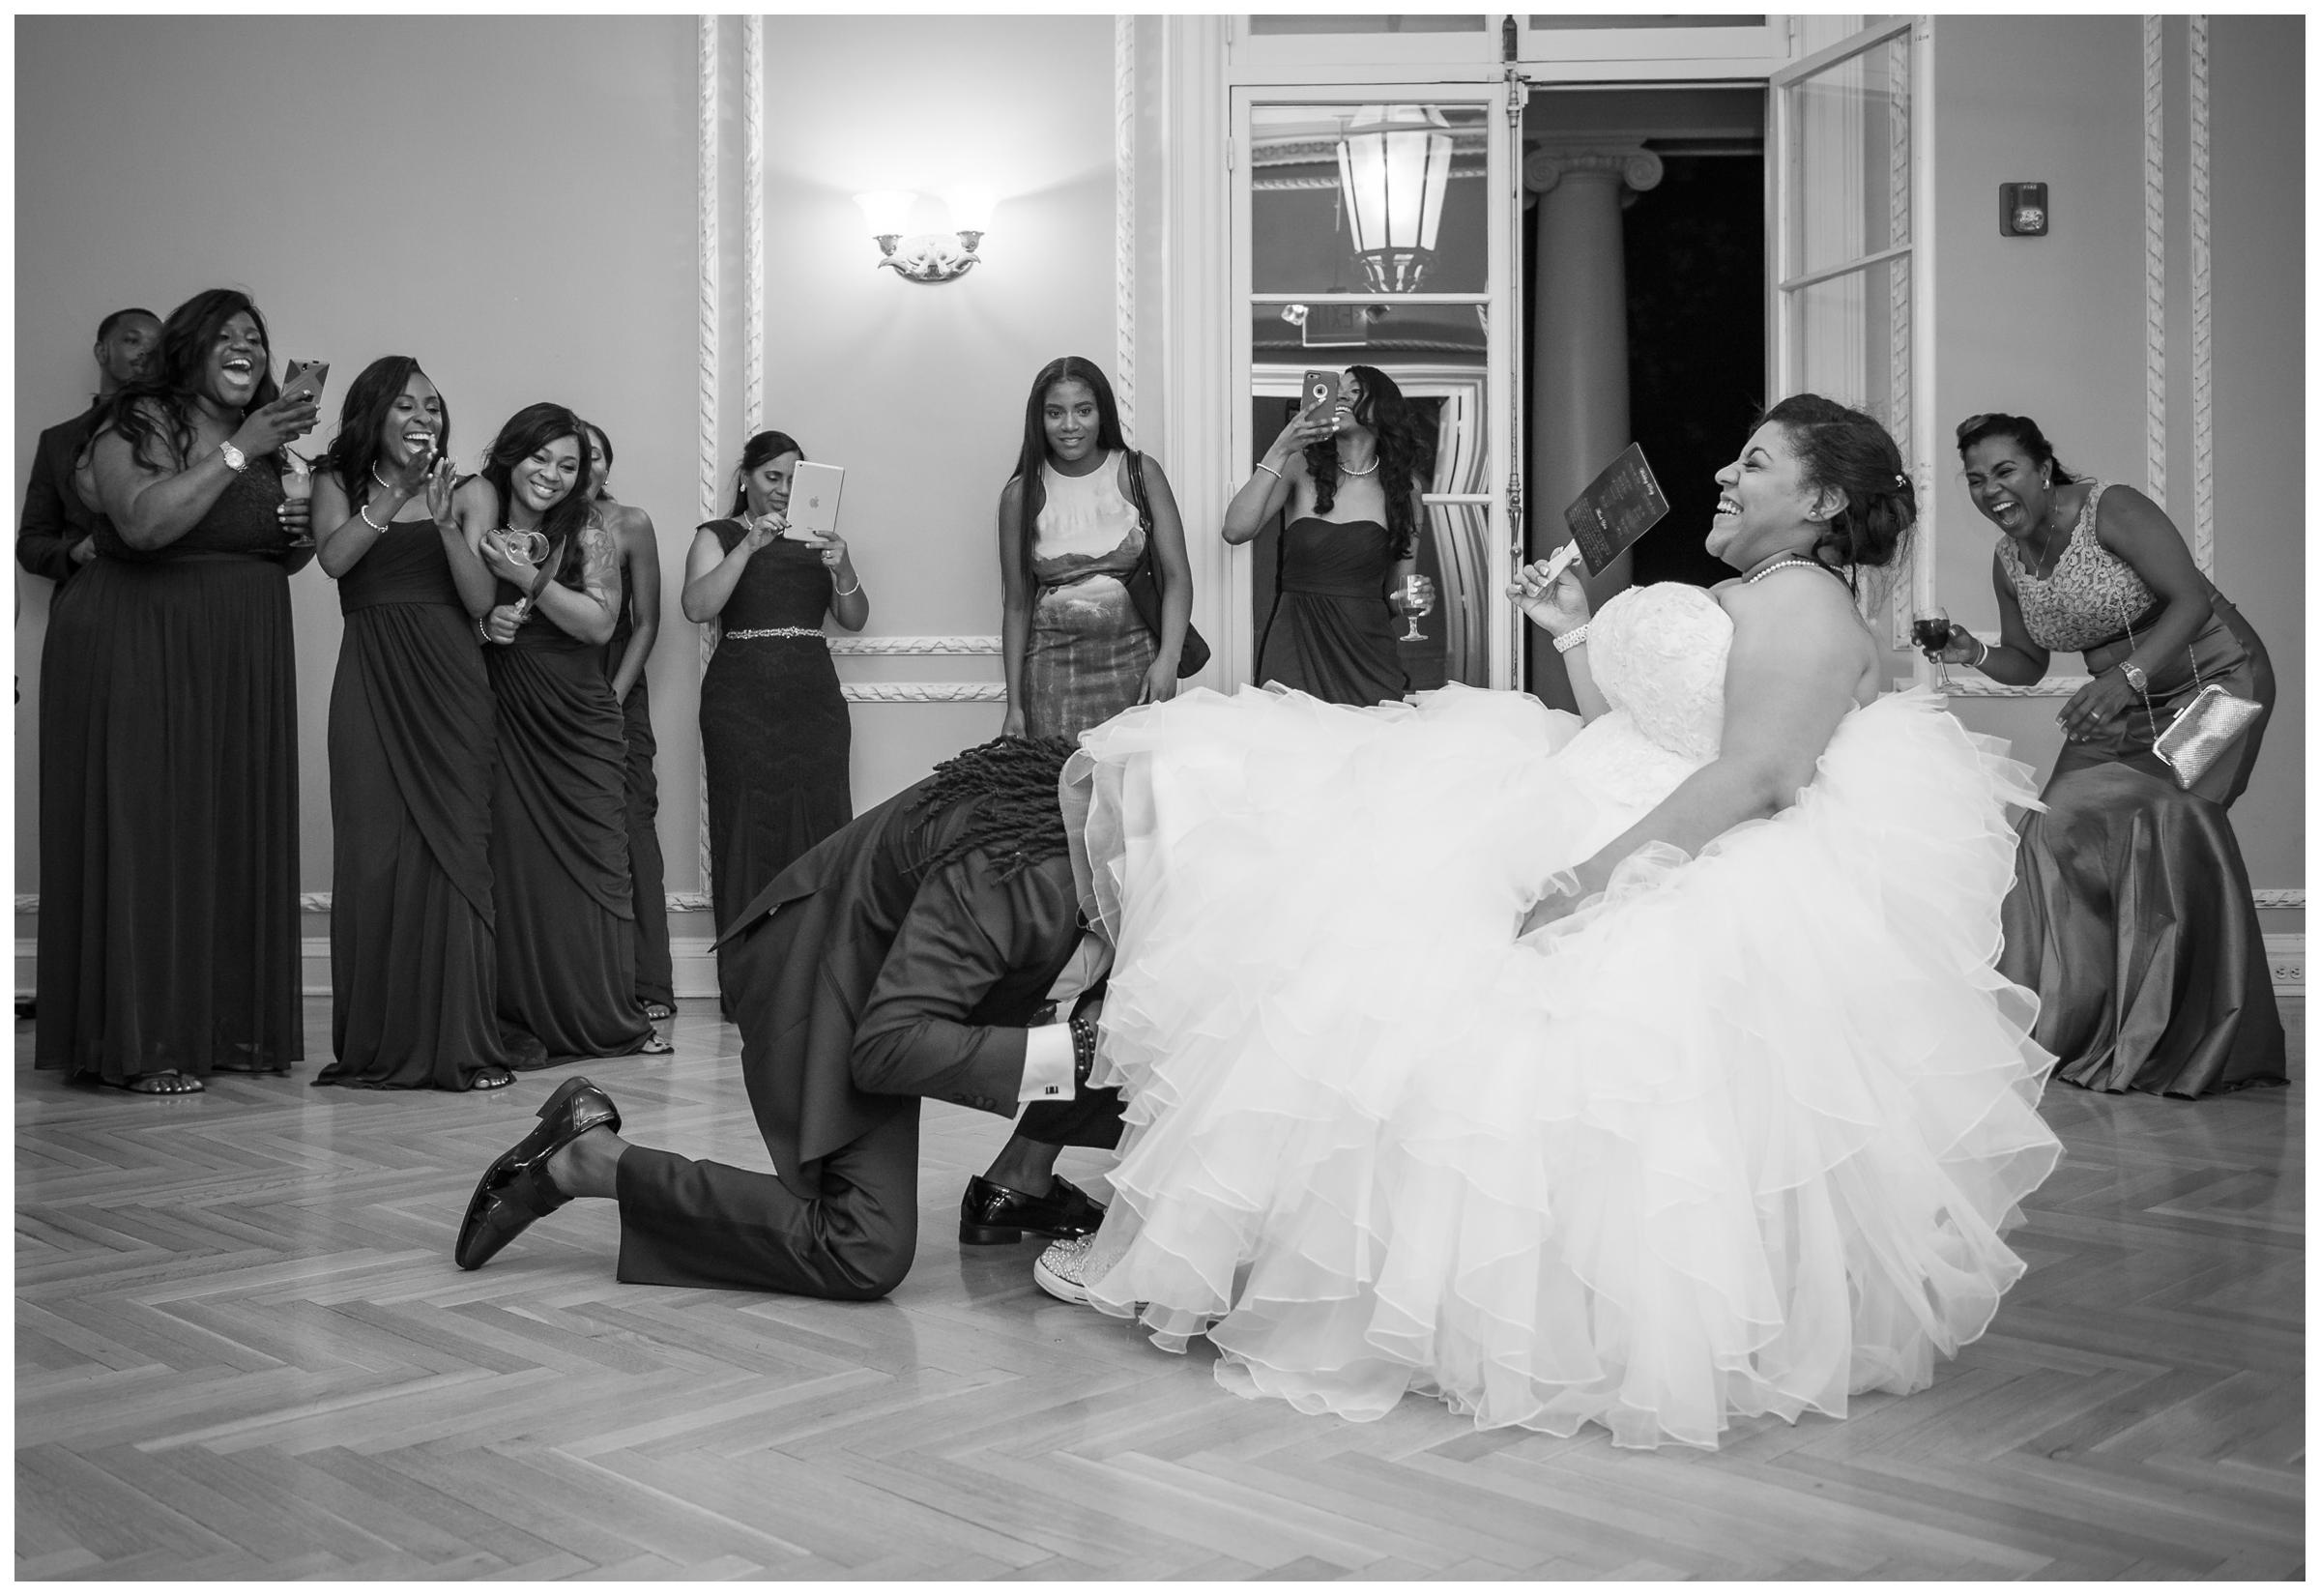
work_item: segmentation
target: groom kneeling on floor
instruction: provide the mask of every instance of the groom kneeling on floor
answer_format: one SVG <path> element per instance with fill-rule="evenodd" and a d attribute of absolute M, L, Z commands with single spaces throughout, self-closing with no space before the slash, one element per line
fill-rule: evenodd
<path fill-rule="evenodd" d="M 540 1125 L 488 1167 L 464 1215 L 454 1254 L 461 1268 L 478 1268 L 532 1223 L 577 1196 L 617 1199 L 623 1227 L 617 1277 L 625 1282 L 762 1290 L 863 1301 L 890 1292 L 909 1271 L 915 1248 L 919 1101 L 928 1096 L 1022 1117 L 989 1171 L 970 1181 L 962 1206 L 962 1243 L 1073 1237 L 1093 1232 L 1104 1210 L 1053 1171 L 1063 1146 L 1115 1147 L 1122 1126 L 1118 1094 L 1088 1088 L 1106 949 L 1082 921 L 1057 785 L 1071 743 L 1002 739 L 967 751 L 812 849 L 784 871 L 718 939 L 722 979 L 743 1037 L 743 1078 L 776 1174 L 752 1172 L 623 1142 L 613 1102 L 583 1077 L 565 1081 L 539 1112 Z"/>

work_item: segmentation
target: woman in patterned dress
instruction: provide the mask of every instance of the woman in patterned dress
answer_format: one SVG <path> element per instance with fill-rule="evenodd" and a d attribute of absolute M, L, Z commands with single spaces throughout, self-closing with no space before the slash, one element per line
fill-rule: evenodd
<path fill-rule="evenodd" d="M 1002 736 L 1073 738 L 1132 705 L 1173 698 L 1193 597 L 1180 516 L 1160 463 L 1126 447 L 1112 388 L 1099 367 L 1080 357 L 1063 357 L 1041 368 L 1030 390 L 1017 469 L 1000 495 L 998 523 L 1002 587 L 1002 650 L 1008 703 Z M 1148 555 L 1158 582 L 1158 635 L 1141 619 L 1126 583 Z"/>
<path fill-rule="evenodd" d="M 2057 1077 L 2081 1086 L 2189 1096 L 2284 1080 L 2284 1040 L 2245 864 L 2225 812 L 2247 785 L 2277 690 L 2267 652 L 2252 628 L 2199 569 L 2166 513 L 2133 488 L 2073 477 L 2031 418 L 1994 413 L 1969 418 L 1957 434 L 1975 506 L 2000 532 L 1992 567 L 2002 636 L 1995 646 L 1956 627 L 1938 656 L 2016 686 L 2041 681 L 2054 652 L 2081 652 L 2089 679 L 2058 715 L 2067 740 L 2043 796 L 2046 810 L 2023 820 L 2017 883 L 2006 905 L 2004 972 L 2041 994 L 2038 1039 L 2060 1057 Z M 2187 792 L 2154 751 L 2156 738 L 2204 682 L 2260 703 L 2263 712 Z"/>

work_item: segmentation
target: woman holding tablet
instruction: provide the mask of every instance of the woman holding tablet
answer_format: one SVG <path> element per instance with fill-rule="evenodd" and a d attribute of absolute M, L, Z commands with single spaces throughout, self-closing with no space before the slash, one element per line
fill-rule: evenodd
<path fill-rule="evenodd" d="M 803 450 L 788 434 L 768 429 L 748 440 L 740 465 L 735 500 L 727 517 L 699 527 L 688 555 L 681 606 L 687 619 L 720 630 L 701 686 L 700 719 L 710 833 L 712 901 L 718 930 L 791 860 L 851 821 L 851 720 L 822 631 L 825 614 L 850 632 L 866 625 L 870 609 L 844 539 L 834 532 L 786 537 L 793 483 Z"/>

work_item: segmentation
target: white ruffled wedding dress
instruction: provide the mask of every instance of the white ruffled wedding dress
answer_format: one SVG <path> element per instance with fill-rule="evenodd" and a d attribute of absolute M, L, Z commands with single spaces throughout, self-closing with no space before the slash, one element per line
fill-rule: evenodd
<path fill-rule="evenodd" d="M 1515 931 L 1543 881 L 1621 833 L 1717 751 L 1730 621 L 1700 589 L 1663 584 L 1614 597 L 1592 623 L 1589 659 L 1612 710 L 1586 727 L 1524 695 L 1451 687 L 1414 704 L 1353 710 L 1281 691 L 1192 692 L 1096 727 L 1067 774 L 1088 806 L 1082 841 L 1116 949 L 1096 1080 L 1130 1096 L 1113 1204 L 1084 1274 L 1097 1307 L 1141 1319 L 1163 1348 L 1208 1336 L 1227 1387 L 1356 1419 L 1379 1416 L 1415 1388 L 1488 1425 L 1570 1433 L 1592 1419 L 1623 1445 L 1715 1444 L 1732 1415 L 1843 1413 L 1849 1392 L 1923 1388 L 1939 1357 L 1981 1335 L 2023 1264 L 2000 1237 L 2060 1152 L 2035 1107 L 2051 1059 L 2028 1039 L 2035 1001 L 1992 970 L 2016 845 L 2005 806 L 2033 801 L 2029 772 L 1915 690 L 1850 712 L 1794 807 L 1723 835 L 1696 858 L 1650 847 L 1580 912 L 1518 942 Z"/>

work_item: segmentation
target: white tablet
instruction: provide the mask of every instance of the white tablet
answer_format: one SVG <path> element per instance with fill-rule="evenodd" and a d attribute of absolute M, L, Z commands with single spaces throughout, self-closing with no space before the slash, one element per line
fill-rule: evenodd
<path fill-rule="evenodd" d="M 843 467 L 801 460 L 793 472 L 784 537 L 800 540 L 835 533 L 844 478 Z"/>

